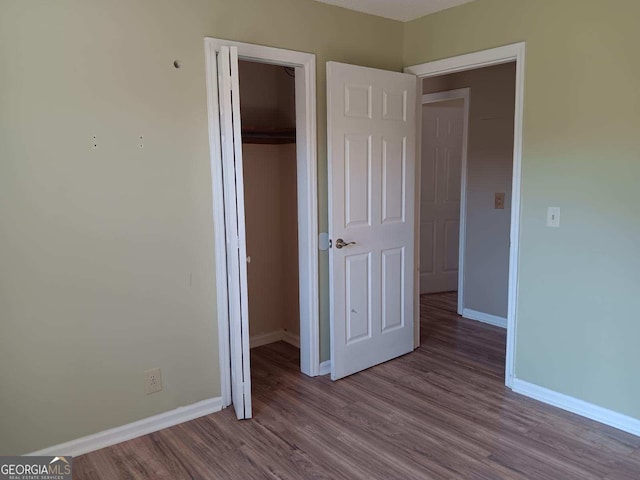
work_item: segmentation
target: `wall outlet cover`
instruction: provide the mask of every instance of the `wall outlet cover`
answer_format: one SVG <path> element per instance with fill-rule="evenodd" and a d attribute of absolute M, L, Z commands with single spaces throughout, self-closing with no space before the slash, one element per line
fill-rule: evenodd
<path fill-rule="evenodd" d="M 495 205 L 495 209 L 504 209 L 505 207 L 505 193 L 501 192 L 496 192 L 495 195 L 495 201 L 494 199 Z"/>
<path fill-rule="evenodd" d="M 150 394 L 158 392 L 162 390 L 162 385 L 161 372 L 160 368 L 155 368 L 144 371 L 144 394 Z"/>

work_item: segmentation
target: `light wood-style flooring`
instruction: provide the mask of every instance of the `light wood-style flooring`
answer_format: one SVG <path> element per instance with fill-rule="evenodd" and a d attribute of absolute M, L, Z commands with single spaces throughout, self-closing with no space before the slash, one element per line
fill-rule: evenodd
<path fill-rule="evenodd" d="M 328 377 L 308 378 L 299 372 L 298 350 L 282 342 L 251 350 L 254 420 L 238 421 L 230 409 L 74 459 L 74 479 L 346 479 L 575 479 L 640 480 L 640 438 L 619 431 L 517 395 L 504 387 L 505 330 L 457 317 L 455 313 L 455 293 L 422 296 L 421 333 L 422 346 L 413 353 L 334 383 Z"/>

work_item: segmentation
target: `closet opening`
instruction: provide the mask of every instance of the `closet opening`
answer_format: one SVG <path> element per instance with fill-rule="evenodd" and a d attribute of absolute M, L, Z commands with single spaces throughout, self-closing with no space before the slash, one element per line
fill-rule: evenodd
<path fill-rule="evenodd" d="M 283 354 L 266 354 L 264 362 L 252 360 L 260 352 L 274 352 L 275 347 L 285 348 L 290 368 L 309 376 L 316 376 L 328 369 L 320 364 L 319 293 L 318 177 L 316 151 L 316 129 L 315 56 L 311 54 L 214 38 L 205 38 L 212 185 L 219 356 L 222 406 L 232 405 L 239 420 L 252 417 L 252 378 L 256 377 L 256 395 L 278 380 L 268 373 L 281 371 Z"/>
<path fill-rule="evenodd" d="M 251 347 L 252 378 L 266 369 L 260 367 L 274 356 L 300 357 L 300 325 L 298 227 L 296 117 L 296 69 L 292 67 L 239 60 L 240 100 L 245 208 L 250 349 Z"/>

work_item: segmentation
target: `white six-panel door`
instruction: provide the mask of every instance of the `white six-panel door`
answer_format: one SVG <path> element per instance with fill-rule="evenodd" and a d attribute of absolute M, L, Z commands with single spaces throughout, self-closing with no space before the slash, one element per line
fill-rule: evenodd
<path fill-rule="evenodd" d="M 407 353 L 413 349 L 414 246 L 416 107 L 416 77 L 412 75 L 328 62 L 327 67 L 328 92 L 329 194 L 330 236 L 332 240 L 330 255 L 331 334 L 332 376 L 335 380 Z M 348 245 L 341 248 L 340 241 Z"/>
<path fill-rule="evenodd" d="M 225 212 L 226 241 L 230 328 L 231 376 L 232 400 L 238 420 L 252 417 L 249 341 L 248 293 L 246 256 L 246 235 L 245 226 L 243 173 L 238 64 L 237 47 L 221 47 L 218 56 L 218 84 L 220 108 L 220 122 Z"/>
<path fill-rule="evenodd" d="M 458 289 L 460 212 L 464 113 L 464 99 L 457 99 L 434 103 L 427 103 L 422 106 L 422 140 L 420 234 L 421 240 L 420 257 L 420 293 L 428 293 L 454 291 Z"/>

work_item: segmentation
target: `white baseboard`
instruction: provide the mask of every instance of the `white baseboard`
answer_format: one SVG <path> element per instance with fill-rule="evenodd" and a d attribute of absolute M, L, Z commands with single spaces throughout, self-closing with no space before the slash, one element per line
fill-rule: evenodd
<path fill-rule="evenodd" d="M 178 408 L 118 427 L 110 429 L 30 453 L 25 455 L 32 456 L 77 456 L 126 441 L 201 417 L 220 411 L 222 407 L 222 397 L 216 397 Z"/>
<path fill-rule="evenodd" d="M 319 368 L 319 374 L 320 376 L 330 374 L 331 372 L 331 362 L 332 361 L 328 360 L 327 361 L 321 362 Z"/>
<path fill-rule="evenodd" d="M 250 348 L 254 348 L 283 340 L 284 330 L 279 330 L 277 331 L 271 332 L 255 335 L 250 336 Z"/>
<path fill-rule="evenodd" d="M 472 320 L 478 321 L 502 328 L 507 328 L 507 319 L 505 318 L 465 308 L 462 312 L 462 317 Z"/>
<path fill-rule="evenodd" d="M 265 345 L 281 341 L 288 343 L 300 349 L 300 336 L 284 330 L 278 330 L 276 331 L 250 336 L 250 348 L 254 348 Z"/>
<path fill-rule="evenodd" d="M 584 401 L 519 379 L 515 378 L 512 385 L 512 390 L 515 392 L 542 402 L 562 409 L 635 435 L 640 437 L 640 420 Z"/>
<path fill-rule="evenodd" d="M 300 348 L 300 339 L 299 335 L 294 334 L 288 331 L 283 331 L 283 335 L 282 340 L 285 342 L 298 348 Z"/>

